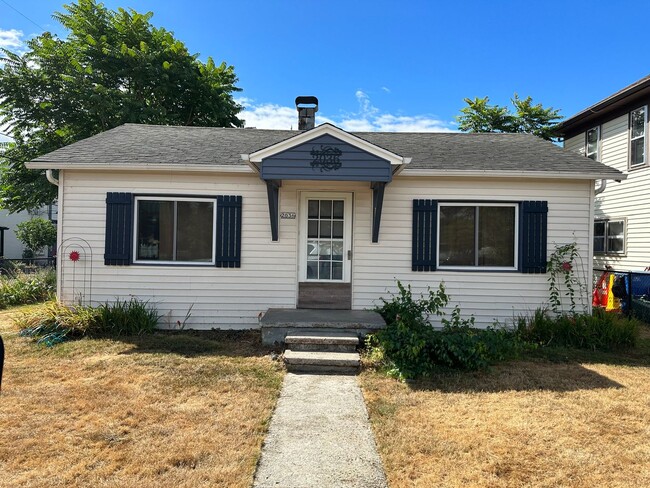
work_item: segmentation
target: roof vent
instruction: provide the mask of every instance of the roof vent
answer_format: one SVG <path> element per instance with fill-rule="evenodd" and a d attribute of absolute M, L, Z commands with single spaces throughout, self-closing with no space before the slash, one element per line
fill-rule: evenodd
<path fill-rule="evenodd" d="M 318 110 L 318 99 L 313 96 L 300 96 L 295 99 L 296 107 L 299 114 L 299 119 L 298 130 L 307 130 L 315 128 L 315 114 Z"/>

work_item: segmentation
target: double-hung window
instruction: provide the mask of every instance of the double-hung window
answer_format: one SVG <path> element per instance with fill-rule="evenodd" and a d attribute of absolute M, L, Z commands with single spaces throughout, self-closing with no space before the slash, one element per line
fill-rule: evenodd
<path fill-rule="evenodd" d="M 586 140 L 585 153 L 587 157 L 596 160 L 600 160 L 599 149 L 600 131 L 600 127 L 594 127 L 586 132 Z"/>
<path fill-rule="evenodd" d="M 454 269 L 473 268 L 500 270 L 515 270 L 517 266 L 518 238 L 518 203 L 441 203 L 439 205 L 438 232 L 438 267 Z"/>
<path fill-rule="evenodd" d="M 625 219 L 611 219 L 609 220 L 596 220 L 594 223 L 594 253 L 599 254 L 625 254 Z"/>
<path fill-rule="evenodd" d="M 184 264 L 215 264 L 216 199 L 211 198 L 135 196 L 134 251 L 133 263 Z"/>
<path fill-rule="evenodd" d="M 647 107 L 644 106 L 630 112 L 630 168 L 639 167 L 646 164 L 645 136 L 647 119 Z"/>

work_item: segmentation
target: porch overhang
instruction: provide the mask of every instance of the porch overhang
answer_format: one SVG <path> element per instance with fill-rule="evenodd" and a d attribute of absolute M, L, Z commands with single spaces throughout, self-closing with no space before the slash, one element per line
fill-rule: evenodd
<path fill-rule="evenodd" d="M 399 172 L 410 160 L 364 140 L 330 124 L 323 124 L 317 128 L 299 133 L 294 137 L 250 154 L 241 154 L 242 159 L 252 168 L 259 173 L 267 188 L 271 232 L 273 241 L 279 241 L 279 199 L 280 189 L 284 180 L 326 181 L 347 181 L 368 182 L 373 195 L 372 228 L 372 242 L 378 243 L 385 187 L 392 181 L 393 175 Z"/>

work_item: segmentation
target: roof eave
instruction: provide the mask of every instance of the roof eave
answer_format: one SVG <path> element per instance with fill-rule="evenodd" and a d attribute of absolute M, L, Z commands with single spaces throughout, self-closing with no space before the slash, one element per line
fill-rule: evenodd
<path fill-rule="evenodd" d="M 114 170 L 125 171 L 176 171 L 199 172 L 232 173 L 254 173 L 253 168 L 245 164 L 235 165 L 219 165 L 207 163 L 201 164 L 166 164 L 156 163 L 126 164 L 108 164 L 81 162 L 74 162 L 46 161 L 38 160 L 25 163 L 25 166 L 29 169 L 46 169 L 69 170 L 93 170 L 110 171 Z"/>
<path fill-rule="evenodd" d="M 435 176 L 442 177 L 463 177 L 516 178 L 557 179 L 601 180 L 602 179 L 619 181 L 627 179 L 627 175 L 621 172 L 617 174 L 609 173 L 562 172 L 530 171 L 503 171 L 481 170 L 453 170 L 407 168 L 399 174 L 405 177 Z"/>

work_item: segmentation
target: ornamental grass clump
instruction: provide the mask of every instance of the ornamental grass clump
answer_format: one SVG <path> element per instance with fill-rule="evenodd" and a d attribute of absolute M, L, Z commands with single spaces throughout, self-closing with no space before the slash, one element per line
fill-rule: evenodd
<path fill-rule="evenodd" d="M 640 322 L 636 319 L 595 308 L 592 314 L 564 314 L 557 316 L 552 316 L 542 309 L 537 309 L 532 317 L 520 317 L 518 321 L 516 331 L 521 340 L 545 347 L 566 347 L 595 350 L 608 351 L 620 348 L 636 347 L 640 331 Z"/>
<path fill-rule="evenodd" d="M 376 309 L 386 321 L 386 327 L 367 339 L 368 355 L 370 361 L 383 367 L 390 375 L 402 378 L 412 378 L 429 375 L 437 370 L 448 368 L 470 370 L 483 369 L 493 362 L 513 357 L 518 353 L 521 345 L 514 332 L 499 328 L 478 329 L 474 327 L 474 317 L 462 318 L 459 306 L 454 307 L 449 318 L 443 309 L 448 305 L 450 298 L 445 291 L 444 285 L 440 284 L 437 290 L 428 289 L 427 293 L 414 298 L 410 285 L 405 286 L 397 281 L 398 292 L 390 300 L 382 299 L 383 305 Z M 439 317 L 443 329 L 435 329 L 428 320 L 434 316 Z"/>
<path fill-rule="evenodd" d="M 22 314 L 15 319 L 15 323 L 21 330 L 20 335 L 32 337 L 39 343 L 51 346 L 64 341 L 89 336 L 114 336 L 137 335 L 153 332 L 157 325 L 160 316 L 154 307 L 150 306 L 148 302 L 133 298 L 127 301 L 117 300 L 113 303 L 106 303 L 97 307 L 76 305 L 66 305 L 57 301 L 48 302 L 38 309 Z"/>

